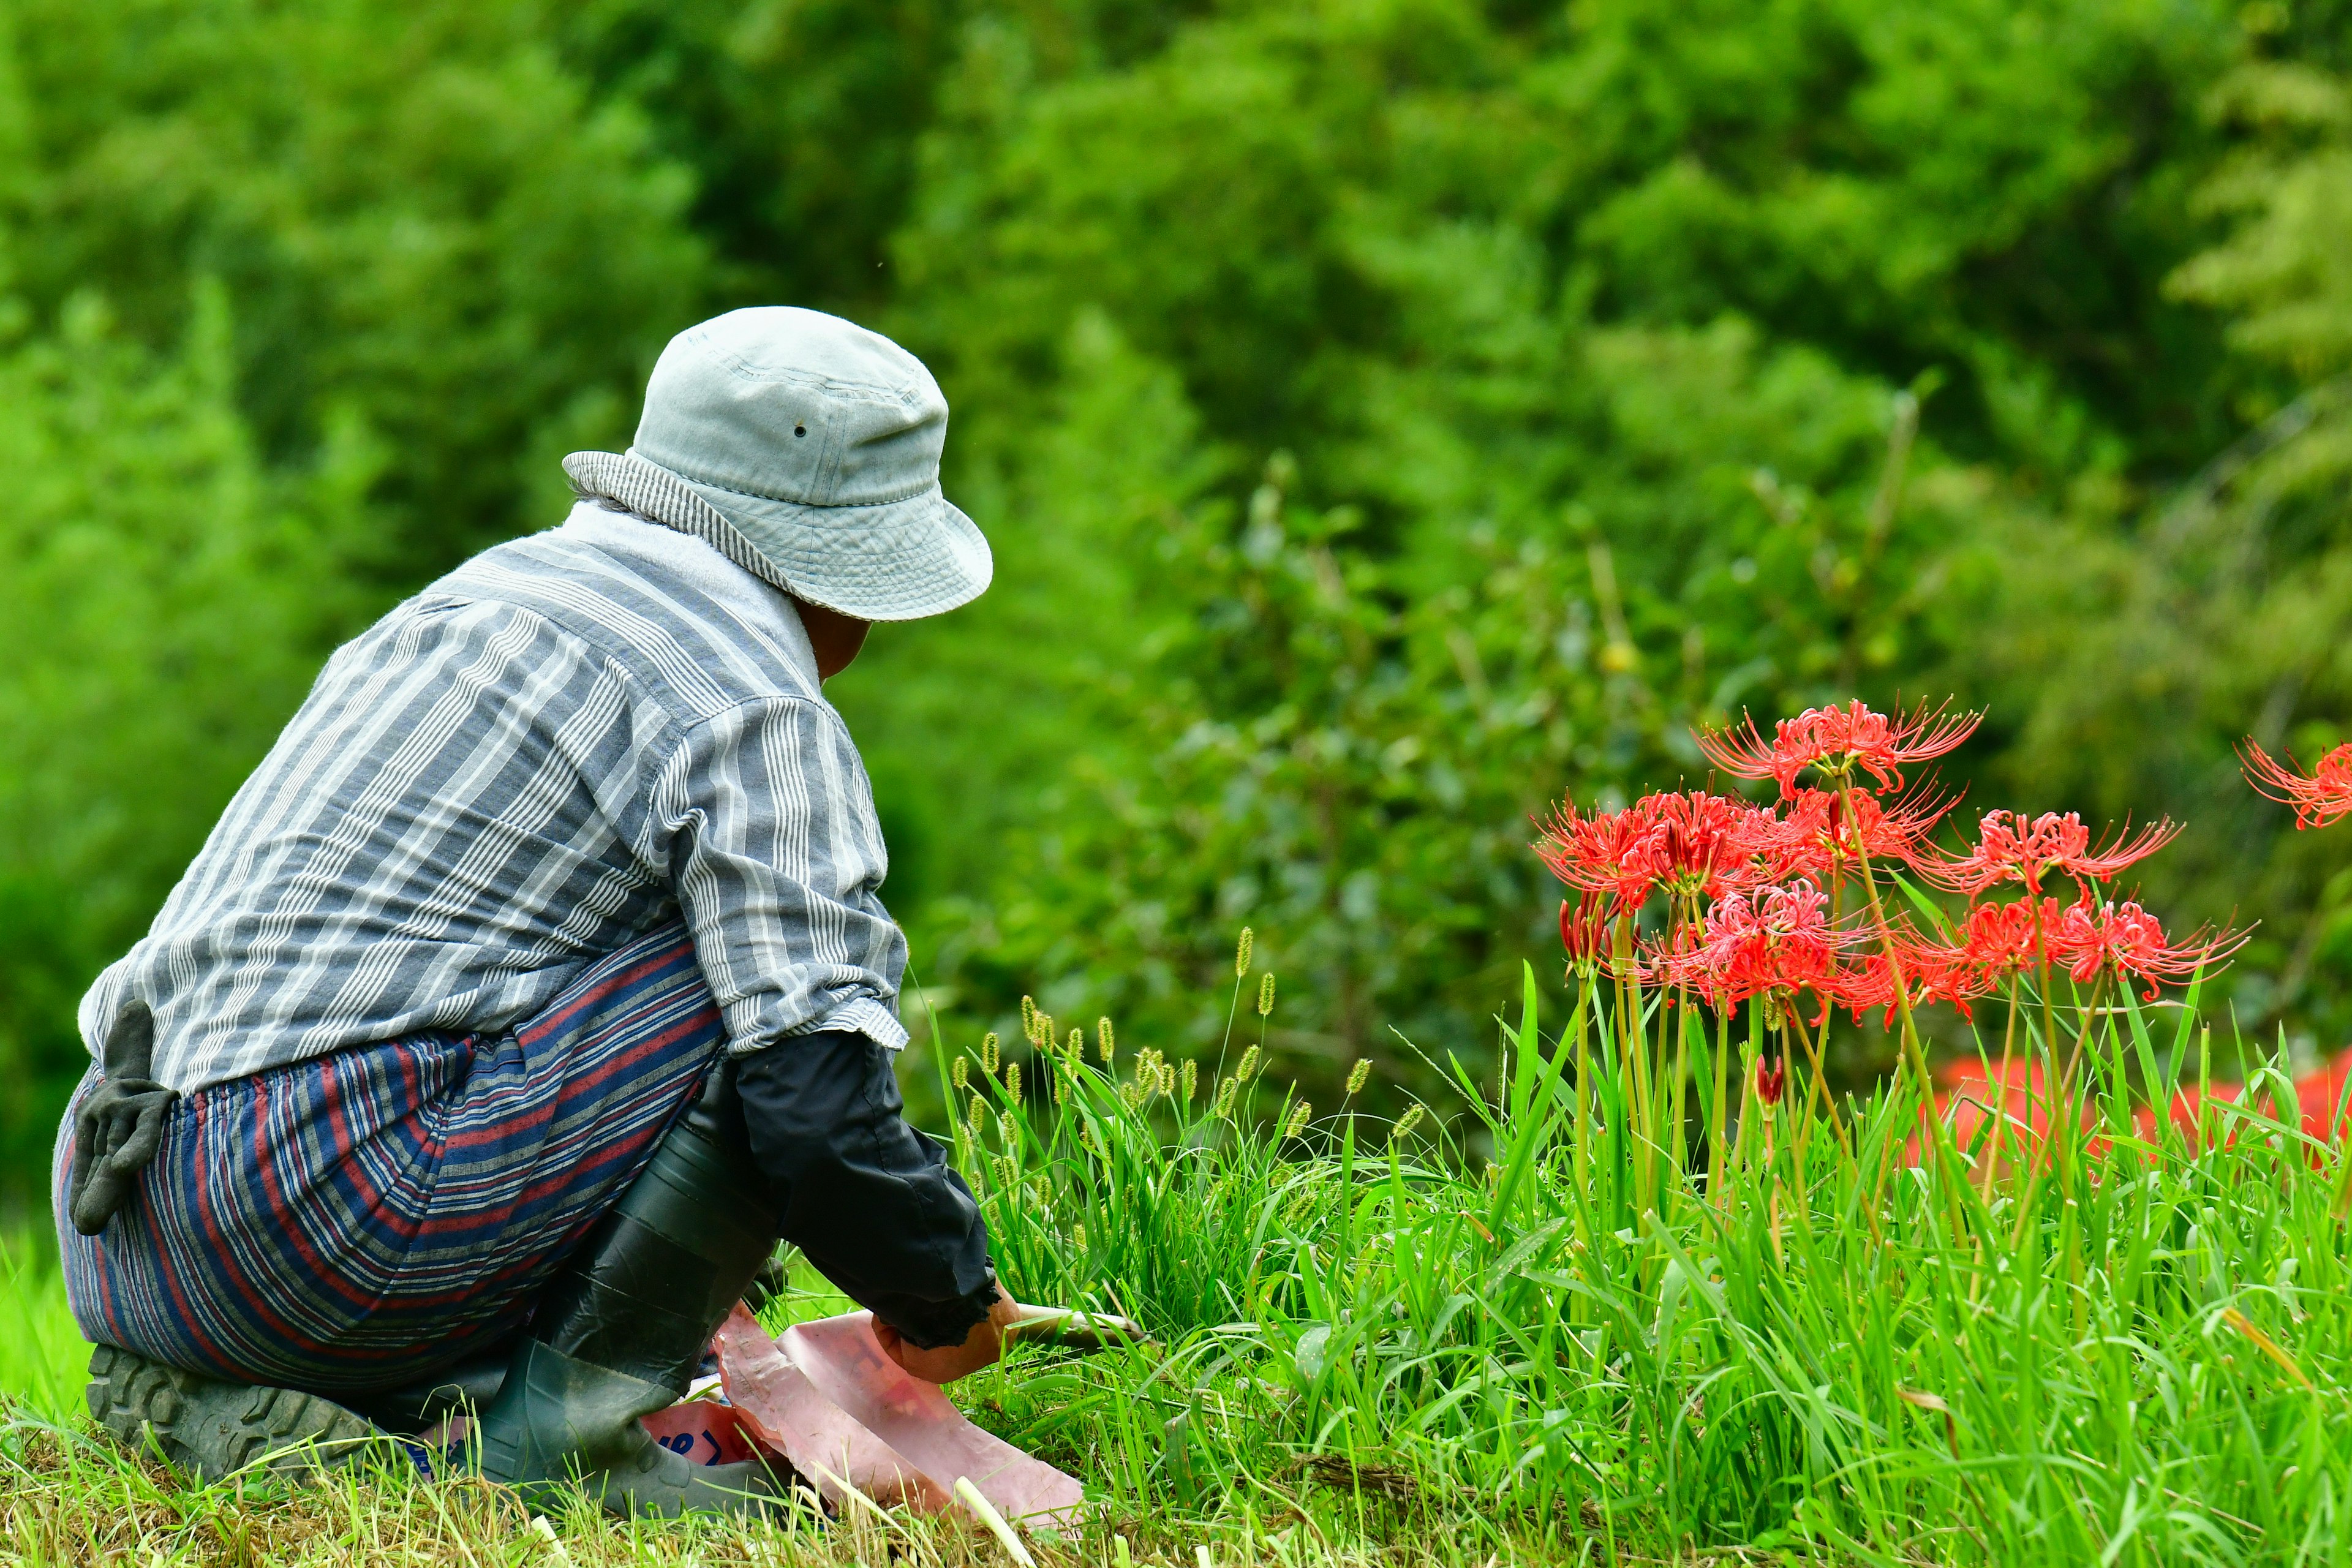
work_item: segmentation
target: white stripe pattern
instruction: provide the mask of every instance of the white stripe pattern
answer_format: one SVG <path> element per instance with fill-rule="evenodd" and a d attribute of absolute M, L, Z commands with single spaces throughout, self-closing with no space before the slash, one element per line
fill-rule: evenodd
<path fill-rule="evenodd" d="M 80 1005 L 81 1031 L 94 1056 L 119 1005 L 135 994 L 156 1013 L 155 1076 L 187 1091 L 355 1046 L 425 1031 L 500 1033 L 541 1009 L 581 968 L 678 910 L 738 1054 L 821 1027 L 856 1029 L 895 1049 L 908 1038 L 893 1011 L 907 950 L 877 894 L 888 865 L 866 772 L 842 719 L 823 698 L 807 637 L 787 598 L 694 536 L 585 500 L 562 528 L 491 549 L 412 598 L 333 656 L 273 749 L 236 795 L 144 939 L 100 977 Z"/>

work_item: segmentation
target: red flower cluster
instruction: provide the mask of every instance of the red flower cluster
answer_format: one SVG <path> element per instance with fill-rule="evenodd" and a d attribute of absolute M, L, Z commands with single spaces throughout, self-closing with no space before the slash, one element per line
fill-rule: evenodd
<path fill-rule="evenodd" d="M 1864 937 L 1864 933 L 1830 925 L 1826 897 L 1809 881 L 1724 896 L 1706 914 L 1696 936 L 1654 952 L 1652 975 L 1668 986 L 1689 990 L 1718 1006 L 1729 1006 L 1760 994 L 1811 989 L 1821 994 L 1835 989 L 1838 959 Z"/>
<path fill-rule="evenodd" d="M 2154 1000 L 2157 982 L 2182 983 L 2217 959 L 2233 953 L 2245 941 L 2249 932 L 2200 931 L 2180 944 L 2168 943 L 2160 922 L 2134 901 L 2095 903 L 2088 893 L 2066 911 L 2050 938 L 2053 960 L 2064 964 L 2076 982 L 2087 981 L 2104 971 L 2133 975 L 2150 983 L 2145 997 Z"/>
<path fill-rule="evenodd" d="M 1960 923 L 1958 942 L 1944 945 L 1911 937 L 1899 945 L 1906 981 L 1916 986 L 1915 1000 L 1949 1002 L 1969 1017 L 1971 1002 L 1995 991 L 2016 975 L 2039 970 L 2048 950 L 2045 932 L 2059 920 L 2061 906 L 2056 899 L 2043 899 L 2038 921 L 2032 898 L 2008 903 L 1972 905 Z"/>
<path fill-rule="evenodd" d="M 1776 847 L 1782 874 L 1821 877 L 1858 862 L 1862 858 L 1913 863 L 1927 846 L 1927 836 L 1957 802 L 1929 790 L 1916 791 L 1885 803 L 1865 789 L 1851 792 L 1853 821 L 1846 821 L 1845 797 L 1835 792 L 1799 789 L 1788 797 Z"/>
<path fill-rule="evenodd" d="M 1873 711 L 1857 700 L 1845 706 L 1813 709 L 1777 725 L 1774 739 L 1767 743 L 1750 718 L 1737 727 L 1701 731 L 1694 737 L 1702 753 L 1723 772 L 1743 779 L 1776 779 L 1784 796 L 1793 794 L 1798 774 L 1810 767 L 1843 781 L 1858 768 L 1869 773 L 1884 789 L 1900 789 L 1903 766 L 1945 755 L 1961 744 L 1980 722 L 1980 714 L 1923 705 L 1910 714 L 1889 717 Z"/>
<path fill-rule="evenodd" d="M 2159 921 L 2135 902 L 2100 902 L 2086 889 L 2071 907 L 2046 896 L 2037 910 L 2032 897 L 2007 903 L 1972 905 L 1960 926 L 1958 942 L 1943 945 L 1907 935 L 1897 942 L 1906 979 L 1917 984 L 1916 1000 L 1951 1002 L 1967 1016 L 1971 1001 L 1992 993 L 2015 976 L 2048 967 L 2063 970 L 2080 984 L 2105 973 L 2135 976 L 2151 984 L 2145 995 L 2153 1000 L 2155 982 L 2181 982 L 2242 946 L 2244 932 L 2200 931 L 2179 944 L 2168 942 Z"/>
<path fill-rule="evenodd" d="M 2081 885 L 2090 879 L 2104 880 L 2169 843 L 2179 828 L 2166 819 L 2126 837 L 2127 829 L 2116 831 L 2103 848 L 2092 850 L 2089 831 L 2076 813 L 2049 813 L 2030 820 L 2019 813 L 1995 809 L 1980 818 L 1979 842 L 1964 855 L 1955 857 L 1929 848 L 1911 862 L 1920 874 L 1940 888 L 1975 897 L 2005 879 L 2022 883 L 2030 891 L 2040 892 L 2043 877 L 2054 871 L 2073 878 Z"/>
<path fill-rule="evenodd" d="M 1655 892 L 1714 900 L 1793 880 L 1829 883 L 1848 875 L 1863 858 L 1914 863 L 1951 802 L 1925 791 L 1885 803 L 1865 789 L 1853 792 L 1851 822 L 1843 796 L 1826 791 L 1799 789 L 1780 811 L 1704 792 L 1654 793 L 1619 811 L 1584 814 L 1570 800 L 1558 808 L 1534 848 L 1549 869 L 1567 886 L 1604 900 L 1614 914 L 1633 914 Z"/>
<path fill-rule="evenodd" d="M 2077 814 L 1985 813 L 1974 844 L 1957 853 L 1937 848 L 1929 838 L 1954 802 L 1928 785 L 1902 795 L 1903 767 L 1950 752 L 1976 728 L 1978 715 L 1929 706 L 1890 719 L 1856 703 L 1811 710 L 1779 724 L 1769 744 L 1753 724 L 1698 735 L 1701 751 L 1729 773 L 1780 784 L 1780 805 L 1764 808 L 1706 792 L 1651 794 L 1621 811 L 1582 814 L 1571 801 L 1559 808 L 1536 847 L 1547 866 L 1581 898 L 1561 905 L 1561 936 L 1571 959 L 1589 973 L 1608 956 L 1614 924 L 1635 920 L 1654 892 L 1669 895 L 1668 931 L 1641 942 L 1632 977 L 1689 994 L 1720 1010 L 1760 995 L 1791 1004 L 1809 993 L 1823 1018 L 1833 1005 L 1864 1011 L 1944 1001 L 1962 1010 L 2021 974 L 2061 969 L 2081 983 L 2107 973 L 2154 984 L 2181 981 L 2236 950 L 2242 934 L 2204 930 L 2176 944 L 2137 902 L 2100 902 L 2090 889 L 2170 842 L 2179 830 L 2168 820 L 2097 844 Z M 1861 900 L 1836 921 L 1830 893 L 1868 863 L 1899 864 L 1971 902 L 1950 940 L 1931 940 L 1894 917 L 1884 931 L 1861 924 Z M 2254 749 L 2271 781 L 2324 820 L 2352 811 L 2352 744 L 2330 753 L 2313 781 L 2288 773 Z M 2046 879 L 2071 878 L 2080 896 L 2072 905 L 2042 893 Z M 2022 886 L 2025 897 L 2008 902 L 1979 901 L 2002 883 Z M 1810 768 L 1836 788 L 1799 787 L 1797 778 Z"/>
<path fill-rule="evenodd" d="M 1713 898 L 1759 885 L 1771 875 L 1768 861 L 1781 827 L 1771 811 L 1702 792 L 1652 795 L 1620 811 L 1581 814 L 1572 801 L 1562 803 L 1534 848 L 1549 868 L 1564 883 L 1589 895 L 1603 895 L 1614 914 L 1632 915 L 1656 890 Z"/>
<path fill-rule="evenodd" d="M 2326 753 L 2309 776 L 2272 758 L 2260 745 L 2249 739 L 2242 749 L 2243 770 L 2252 786 L 2264 796 L 2295 807 L 2298 828 L 2326 826 L 2352 811 L 2352 742 L 2341 743 Z"/>

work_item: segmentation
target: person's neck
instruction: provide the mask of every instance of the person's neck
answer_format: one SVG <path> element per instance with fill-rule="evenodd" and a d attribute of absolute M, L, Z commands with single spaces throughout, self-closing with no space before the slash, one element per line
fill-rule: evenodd
<path fill-rule="evenodd" d="M 820 680 L 828 680 L 853 663 L 862 649 L 872 624 L 794 595 L 791 597 L 811 644 Z"/>

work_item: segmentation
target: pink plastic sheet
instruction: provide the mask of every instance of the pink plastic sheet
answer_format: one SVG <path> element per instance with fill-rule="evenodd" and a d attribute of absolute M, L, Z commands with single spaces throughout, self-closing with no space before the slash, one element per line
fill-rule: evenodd
<path fill-rule="evenodd" d="M 861 1312 L 795 1325 L 782 1336 L 782 1349 L 824 1398 L 951 1494 L 955 1479 L 964 1476 L 1008 1520 L 1017 1523 L 1075 1524 L 1082 1509 L 1082 1489 L 1077 1480 L 968 1422 L 939 1385 L 912 1377 L 884 1353 L 872 1331 L 871 1313 Z"/>
<path fill-rule="evenodd" d="M 970 1424 L 939 1386 L 911 1377 L 883 1353 L 865 1311 L 804 1323 L 772 1339 L 740 1304 L 713 1339 L 727 1401 L 691 1399 L 645 1419 L 645 1426 L 664 1447 L 707 1465 L 766 1452 L 782 1458 L 838 1509 L 852 1489 L 876 1504 L 933 1514 L 963 1508 L 954 1496 L 954 1481 L 965 1477 L 999 1512 L 1018 1524 L 1076 1524 L 1083 1510 L 1082 1489 L 1076 1479 Z"/>

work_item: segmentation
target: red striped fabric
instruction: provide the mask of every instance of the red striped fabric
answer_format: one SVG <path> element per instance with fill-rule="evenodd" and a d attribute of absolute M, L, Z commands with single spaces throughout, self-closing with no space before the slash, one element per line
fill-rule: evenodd
<path fill-rule="evenodd" d="M 362 1047 L 198 1090 L 180 1100 L 141 1193 L 97 1238 L 58 1221 L 70 1305 L 86 1336 L 212 1374 L 351 1396 L 399 1385 L 484 1352 L 524 1324 L 533 1298 L 568 1248 L 640 1171 L 723 1042 L 723 1030 L 683 925 L 668 923 L 590 966 L 538 1016 L 506 1037 L 422 1036 Z"/>

